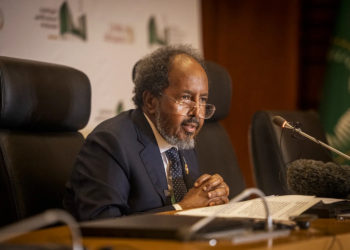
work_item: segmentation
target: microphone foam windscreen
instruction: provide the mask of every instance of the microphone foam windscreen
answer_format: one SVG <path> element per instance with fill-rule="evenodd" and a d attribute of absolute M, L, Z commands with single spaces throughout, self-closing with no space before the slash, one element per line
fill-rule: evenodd
<path fill-rule="evenodd" d="M 345 198 L 350 192 L 350 166 L 345 165 L 341 166 L 331 162 L 325 163 L 321 161 L 303 159 L 299 159 L 287 165 L 287 187 L 299 194 L 306 195 L 314 195 L 320 197 Z"/>

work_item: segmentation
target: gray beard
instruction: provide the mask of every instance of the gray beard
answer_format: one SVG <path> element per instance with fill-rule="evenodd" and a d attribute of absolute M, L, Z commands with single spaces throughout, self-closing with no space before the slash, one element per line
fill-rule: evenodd
<path fill-rule="evenodd" d="M 158 131 L 167 142 L 172 145 L 177 146 L 179 150 L 182 150 L 193 149 L 195 145 L 195 140 L 188 135 L 188 136 L 185 140 L 181 140 L 175 136 L 172 136 L 168 135 L 166 131 L 167 129 L 162 125 L 160 116 L 160 112 L 157 110 L 155 115 L 156 127 L 158 130 Z"/>

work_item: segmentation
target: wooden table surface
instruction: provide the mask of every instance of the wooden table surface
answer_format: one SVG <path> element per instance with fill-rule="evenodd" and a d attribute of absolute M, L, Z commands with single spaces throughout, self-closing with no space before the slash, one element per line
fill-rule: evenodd
<path fill-rule="evenodd" d="M 350 221 L 338 221 L 334 219 L 317 219 L 311 223 L 310 229 L 304 230 L 295 230 L 287 237 L 277 239 L 268 241 L 266 240 L 255 243 L 234 245 L 229 240 L 219 240 L 215 246 L 210 246 L 208 241 L 199 241 L 183 242 L 172 240 L 142 239 L 128 238 L 111 238 L 83 237 L 83 243 L 87 250 L 136 250 L 140 249 L 153 250 L 172 250 L 179 249 L 183 250 L 192 249 L 196 250 L 223 249 L 281 249 L 286 250 L 290 249 L 307 250 L 317 249 L 318 250 L 327 250 L 350 249 Z M 71 245 L 71 240 L 70 233 L 67 227 L 62 226 L 40 230 L 26 234 L 11 240 L 7 243 L 24 244 L 43 244 L 50 243 Z"/>

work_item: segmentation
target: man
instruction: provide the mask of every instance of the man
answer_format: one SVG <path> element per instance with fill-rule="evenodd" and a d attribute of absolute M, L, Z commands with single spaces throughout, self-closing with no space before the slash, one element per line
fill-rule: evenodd
<path fill-rule="evenodd" d="M 215 111 L 215 106 L 207 104 L 208 94 L 208 81 L 202 60 L 190 47 L 182 46 L 167 46 L 159 49 L 142 59 L 137 66 L 133 101 L 137 108 L 123 113 L 100 124 L 88 137 L 78 157 L 70 180 L 68 184 L 64 205 L 79 220 L 88 220 L 100 218 L 113 217 L 148 211 L 155 212 L 176 209 L 186 209 L 227 203 L 229 191 L 228 187 L 221 176 L 204 174 L 199 177 L 197 162 L 194 150 L 194 139 L 203 125 L 205 119 L 210 118 Z"/>

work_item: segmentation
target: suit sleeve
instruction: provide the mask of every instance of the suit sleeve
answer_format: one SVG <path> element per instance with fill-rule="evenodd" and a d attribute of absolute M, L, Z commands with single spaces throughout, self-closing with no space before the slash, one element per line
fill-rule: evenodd
<path fill-rule="evenodd" d="M 128 179 L 128 169 L 125 169 L 125 164 L 120 164 L 123 160 L 123 154 L 122 150 L 118 150 L 120 146 L 115 138 L 109 134 L 101 132 L 88 137 L 77 159 L 70 184 L 74 194 L 74 200 L 75 214 L 78 220 L 90 220 L 94 219 L 116 217 L 125 214 L 128 209 L 128 197 L 130 189 L 130 185 Z M 115 155 L 115 152 L 119 152 L 119 155 Z"/>

